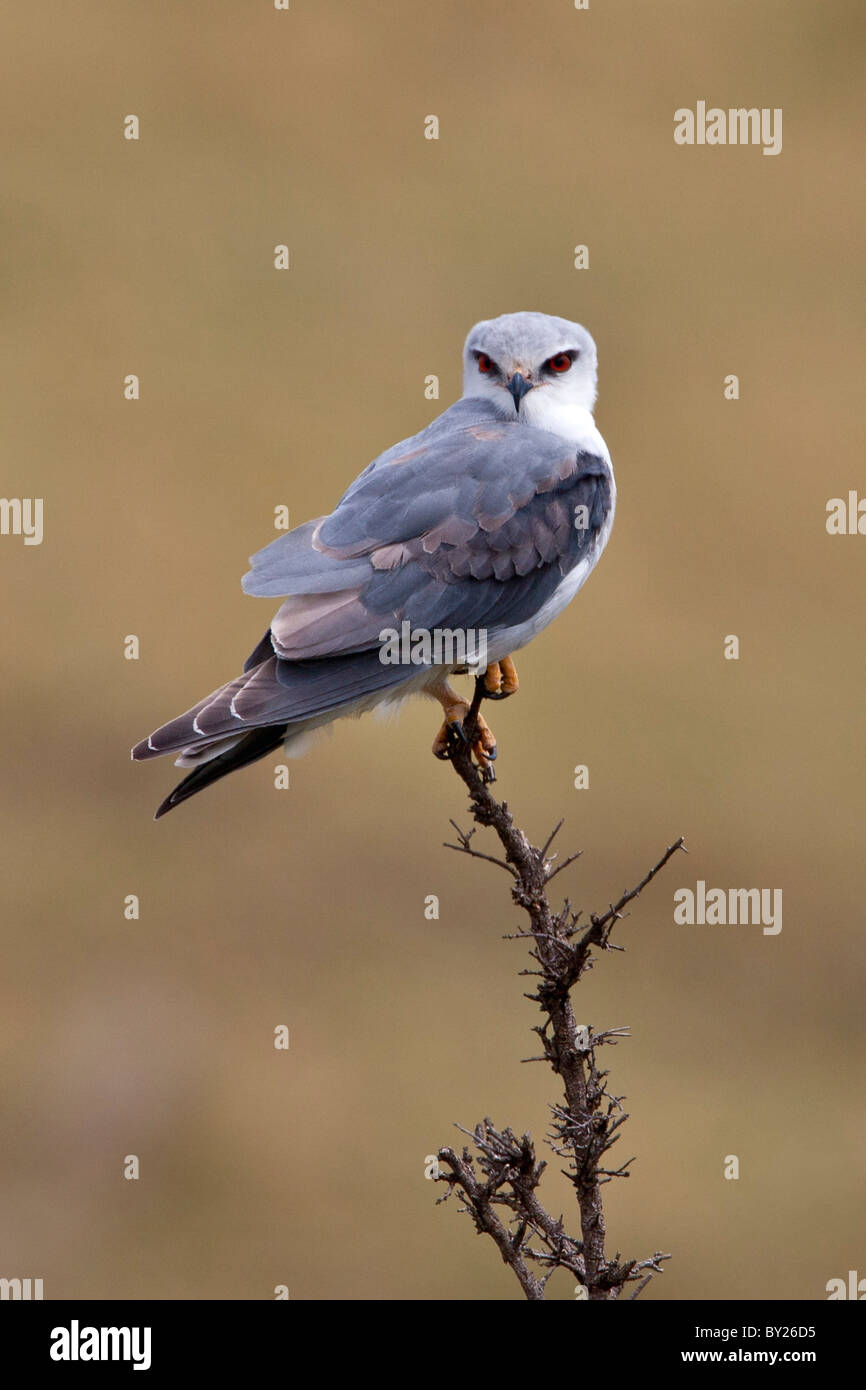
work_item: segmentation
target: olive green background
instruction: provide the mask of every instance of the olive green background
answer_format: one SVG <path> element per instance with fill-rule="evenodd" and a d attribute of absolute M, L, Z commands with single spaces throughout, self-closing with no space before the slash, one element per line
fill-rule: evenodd
<path fill-rule="evenodd" d="M 429 756 L 437 708 L 412 701 L 395 720 L 340 723 L 274 790 L 271 761 L 232 777 L 156 825 L 151 813 L 177 777 L 170 760 L 132 766 L 129 746 L 238 671 L 276 606 L 240 592 L 247 556 L 273 538 L 273 507 L 288 504 L 294 524 L 327 511 L 374 454 L 422 426 L 459 394 L 461 340 L 476 319 L 532 308 L 584 322 L 600 346 L 599 424 L 613 455 L 621 501 L 604 560 L 574 605 L 522 655 L 520 696 L 494 709 L 501 792 L 537 842 L 565 815 L 562 845 L 585 853 L 556 883 L 585 911 L 602 909 L 684 833 L 689 848 L 645 894 L 575 997 L 581 1022 L 633 1030 L 605 1059 L 632 1117 L 615 1154 L 637 1156 L 630 1179 L 606 1187 L 610 1255 L 674 1254 L 646 1299 L 824 1299 L 827 1279 L 866 1269 L 863 1215 L 863 538 L 826 535 L 826 500 L 866 486 L 860 416 L 863 209 L 856 86 L 863 59 L 860 5 L 799 0 L 595 0 L 581 13 L 567 1 L 346 4 L 346 0 L 190 4 L 48 1 L 4 14 L 2 106 L 3 495 L 44 497 L 45 543 L 0 537 L 4 599 L 0 1275 L 43 1278 L 46 1298 L 267 1298 L 284 1282 L 295 1299 L 510 1299 L 521 1293 L 496 1252 L 423 1176 L 425 1156 L 485 1115 L 542 1140 L 557 1087 L 549 1071 L 520 1061 L 537 1050 L 521 945 L 500 938 L 520 925 L 503 874 L 440 848 L 466 804 L 456 776 Z M 672 113 L 697 104 L 784 108 L 784 149 L 676 147 Z M 711 886 L 783 888 L 784 928 L 674 926 L 673 892 L 702 878 Z M 550 1152 L 545 1198 L 576 1227 L 572 1196 Z M 141 401 L 122 399 L 126 373 L 141 376 Z M 273 270 L 273 247 L 288 243 L 292 269 Z M 140 1181 L 122 1179 L 124 1155 L 140 1156 Z M 139 143 L 121 137 L 127 113 L 141 118 Z M 574 1280 L 558 1274 L 549 1294 L 571 1299 Z M 740 376 L 740 401 L 723 399 L 725 374 Z M 575 244 L 590 246 L 590 269 L 572 269 Z M 726 634 L 739 635 L 740 661 L 722 659 Z M 124 660 L 125 635 L 139 635 L 141 660 Z M 288 1054 L 272 1047 L 279 1023 L 292 1030 Z M 129 893 L 141 895 L 140 921 L 123 919 Z M 573 789 L 576 764 L 589 765 L 590 790 Z M 439 142 L 423 139 L 426 115 L 440 117 Z M 441 401 L 423 397 L 429 373 L 441 377 Z M 424 920 L 427 894 L 440 897 L 439 921 Z M 740 1159 L 739 1181 L 722 1178 L 728 1154 Z"/>

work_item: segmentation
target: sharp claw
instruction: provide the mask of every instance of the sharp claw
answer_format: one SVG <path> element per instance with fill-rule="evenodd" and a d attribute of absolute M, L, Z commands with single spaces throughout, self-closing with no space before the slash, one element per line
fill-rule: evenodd
<path fill-rule="evenodd" d="M 476 686 L 480 685 L 481 698 L 488 700 L 499 700 L 508 698 L 515 692 L 512 690 L 505 691 L 501 689 L 492 691 L 487 688 L 483 677 L 479 677 Z"/>
<path fill-rule="evenodd" d="M 446 761 L 453 757 L 458 747 L 471 749 L 483 780 L 488 783 L 496 780 L 491 764 L 497 758 L 498 750 L 491 731 L 479 713 L 477 723 L 470 738 L 462 720 L 457 718 L 447 719 L 435 741 L 432 751 L 439 760 Z M 488 698 L 502 698 L 494 694 Z"/>

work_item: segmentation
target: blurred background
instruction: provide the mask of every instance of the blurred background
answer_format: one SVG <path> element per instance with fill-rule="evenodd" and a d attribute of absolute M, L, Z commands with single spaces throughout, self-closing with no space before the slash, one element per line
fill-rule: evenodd
<path fill-rule="evenodd" d="M 674 1254 L 644 1299 L 824 1299 L 826 1281 L 866 1267 L 863 1221 L 863 538 L 826 534 L 826 501 L 865 485 L 860 417 L 863 206 L 856 101 L 863 19 L 857 1 L 731 0 L 723 6 L 612 0 L 578 13 L 568 0 L 356 5 L 330 0 L 193 5 L 45 1 L 3 17 L 3 495 L 44 498 L 44 544 L 0 537 L 4 608 L 0 1228 L 3 1277 L 43 1277 L 46 1298 L 271 1298 L 278 1283 L 299 1299 L 515 1299 L 521 1291 L 493 1248 L 423 1176 L 425 1157 L 485 1116 L 543 1141 L 557 1083 L 531 1056 L 538 1011 L 523 996 L 524 944 L 501 939 L 520 924 L 501 873 L 440 848 L 467 816 L 462 785 L 429 755 L 437 709 L 418 700 L 396 720 L 340 723 L 274 790 L 272 761 L 238 773 L 155 825 L 151 814 L 178 776 L 169 759 L 133 766 L 129 746 L 237 672 L 276 607 L 240 592 L 248 555 L 272 539 L 274 506 L 289 506 L 293 525 L 326 512 L 371 457 L 422 426 L 459 394 L 461 341 L 475 320 L 532 308 L 584 322 L 600 347 L 599 425 L 614 458 L 621 500 L 610 548 L 576 603 L 520 658 L 521 695 L 496 709 L 500 791 L 536 843 L 565 815 L 561 849 L 585 853 L 556 883 L 584 911 L 604 909 L 682 833 L 689 847 L 644 894 L 575 998 L 581 1022 L 633 1030 L 604 1060 L 631 1116 L 617 1153 L 637 1156 L 630 1179 L 606 1187 L 609 1255 Z M 672 113 L 697 104 L 784 108 L 783 151 L 675 146 Z M 782 888 L 784 928 L 675 926 L 673 892 L 700 879 L 712 886 Z M 571 1192 L 550 1153 L 545 1201 L 577 1227 Z M 550 1297 L 572 1298 L 573 1279 L 556 1275 Z M 272 268 L 277 243 L 290 246 L 291 270 Z M 140 1181 L 123 1180 L 125 1155 L 139 1155 Z M 141 400 L 123 399 L 126 374 L 140 376 Z M 140 141 L 122 138 L 127 114 L 140 117 Z M 590 269 L 573 269 L 574 245 L 589 246 Z M 274 1051 L 276 1025 L 290 1027 L 290 1051 Z M 722 658 L 727 634 L 739 636 L 740 660 Z M 126 895 L 140 896 L 140 920 L 124 919 Z M 575 765 L 589 766 L 590 789 L 574 790 Z M 126 635 L 139 636 L 140 660 L 124 660 Z M 424 399 L 427 375 L 440 377 L 441 400 Z M 722 1177 L 729 1154 L 740 1158 L 739 1181 Z"/>

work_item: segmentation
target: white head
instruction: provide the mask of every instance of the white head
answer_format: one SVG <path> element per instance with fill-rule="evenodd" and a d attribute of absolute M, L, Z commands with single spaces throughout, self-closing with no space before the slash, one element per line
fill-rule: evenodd
<path fill-rule="evenodd" d="M 464 347 L 464 397 L 480 397 L 494 401 L 501 409 L 509 408 L 522 423 L 532 424 L 571 411 L 592 412 L 597 392 L 597 349 L 591 335 L 579 324 L 537 312 L 519 312 L 477 323 L 470 332 Z"/>

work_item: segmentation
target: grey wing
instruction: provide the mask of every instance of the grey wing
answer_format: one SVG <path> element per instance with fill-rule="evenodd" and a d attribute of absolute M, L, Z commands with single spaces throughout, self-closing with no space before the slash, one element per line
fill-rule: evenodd
<path fill-rule="evenodd" d="M 580 451 L 554 435 L 515 424 L 487 420 L 429 437 L 419 436 L 385 455 L 359 477 L 330 516 L 297 529 L 255 555 L 243 586 L 250 594 L 289 595 L 253 656 L 260 660 L 269 647 L 286 662 L 363 651 L 378 645 L 381 631 L 408 619 L 415 627 L 510 627 L 531 619 L 563 579 L 596 545 L 613 503 L 610 466 L 605 459 Z"/>
<path fill-rule="evenodd" d="M 297 528 L 255 555 L 243 588 L 253 595 L 288 595 L 240 676 L 137 745 L 133 756 L 143 759 L 180 748 L 193 757 L 261 727 L 291 725 L 332 713 L 407 681 L 418 669 L 381 664 L 381 633 L 409 620 L 414 628 L 506 630 L 533 619 L 572 568 L 588 558 L 598 546 L 613 505 L 612 475 L 607 459 L 579 451 L 554 435 L 492 418 L 442 429 L 437 425 L 378 459 L 353 484 L 330 516 Z M 237 756 L 248 756 L 243 742 Z"/>

